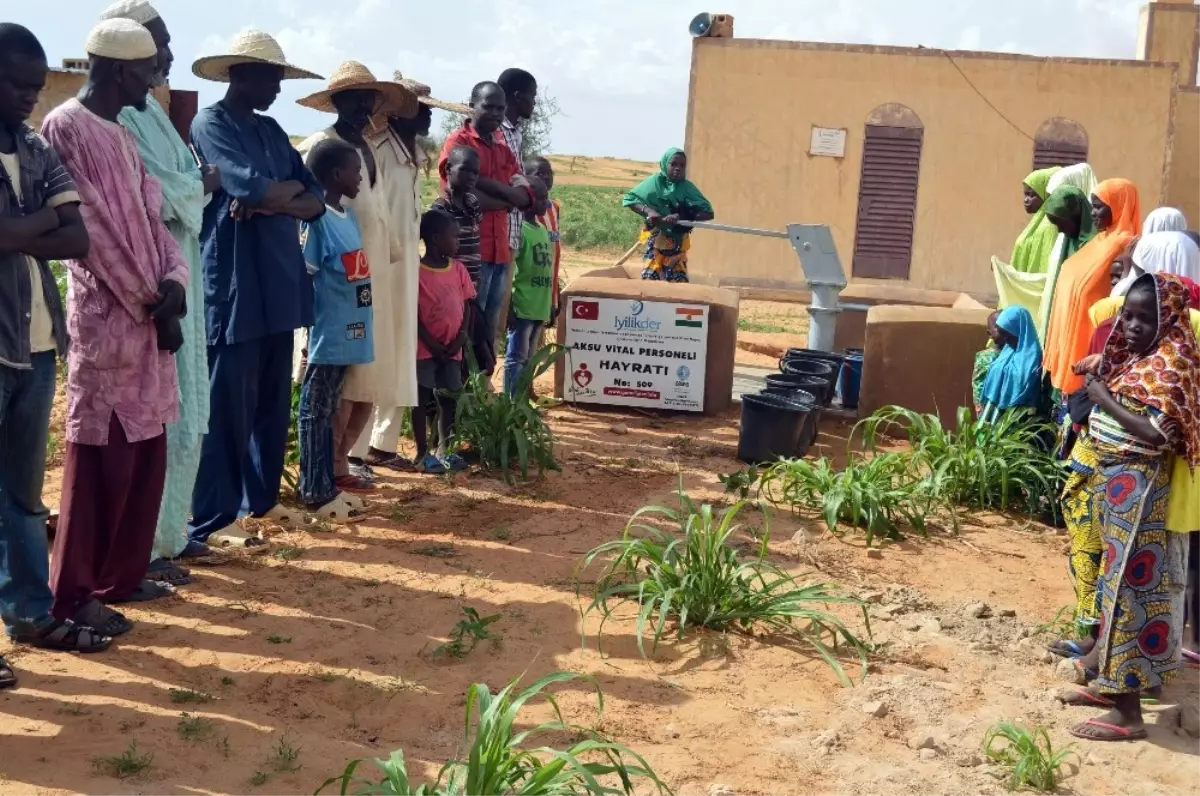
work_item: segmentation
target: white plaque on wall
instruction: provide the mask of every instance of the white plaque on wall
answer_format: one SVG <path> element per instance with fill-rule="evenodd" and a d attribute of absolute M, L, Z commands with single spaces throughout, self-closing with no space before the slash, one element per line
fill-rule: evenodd
<path fill-rule="evenodd" d="M 811 132 L 810 147 L 809 154 L 815 156 L 821 156 L 841 158 L 845 157 L 845 151 L 847 131 L 845 128 L 826 128 L 813 126 Z"/>

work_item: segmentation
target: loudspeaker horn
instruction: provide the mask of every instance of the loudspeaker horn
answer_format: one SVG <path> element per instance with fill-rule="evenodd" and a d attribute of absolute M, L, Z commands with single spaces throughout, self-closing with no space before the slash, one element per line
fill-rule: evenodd
<path fill-rule="evenodd" d="M 712 14 L 705 12 L 697 15 L 693 18 L 689 25 L 689 32 L 692 37 L 702 37 L 708 34 L 712 26 Z"/>

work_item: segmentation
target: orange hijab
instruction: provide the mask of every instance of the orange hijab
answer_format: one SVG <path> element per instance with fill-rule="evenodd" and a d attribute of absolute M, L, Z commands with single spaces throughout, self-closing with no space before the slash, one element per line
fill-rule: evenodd
<path fill-rule="evenodd" d="M 1087 355 L 1093 330 L 1088 312 L 1092 305 L 1107 296 L 1111 290 L 1109 269 L 1112 262 L 1141 230 L 1140 203 L 1137 190 L 1133 183 L 1124 179 L 1110 179 L 1099 184 L 1093 193 L 1112 210 L 1112 224 L 1097 235 L 1062 265 L 1054 291 L 1054 300 L 1044 343 L 1044 368 L 1049 374 L 1052 385 L 1065 394 L 1073 392 L 1083 386 L 1083 377 L 1072 373 L 1072 366 Z"/>

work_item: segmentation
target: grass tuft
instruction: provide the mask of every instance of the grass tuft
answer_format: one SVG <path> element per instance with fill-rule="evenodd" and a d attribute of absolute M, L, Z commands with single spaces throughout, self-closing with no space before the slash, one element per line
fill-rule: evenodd
<path fill-rule="evenodd" d="M 823 606 L 839 603 L 859 606 L 868 635 L 870 630 L 865 604 L 856 598 L 837 595 L 824 583 L 802 585 L 779 567 L 765 560 L 770 531 L 765 528 L 755 534 L 756 556 L 743 561 L 731 541 L 742 527 L 734 522 L 747 503 L 740 501 L 718 515 L 709 504 L 698 506 L 680 488 L 678 510 L 657 506 L 642 507 L 632 516 L 621 539 L 604 544 L 587 553 L 581 565 L 582 571 L 603 557 L 614 555 L 595 584 L 594 598 L 584 613 L 599 612 L 602 616 L 598 636 L 620 603 L 630 599 L 639 605 L 636 626 L 639 652 L 646 657 L 645 638 L 648 630 L 652 638 L 651 654 L 665 634 L 668 621 L 675 625 L 677 639 L 693 627 L 752 633 L 757 627 L 790 636 L 811 647 L 847 686 L 852 683 L 837 656 L 842 641 L 860 661 L 862 677 L 866 674 L 869 646 Z M 646 517 L 658 517 L 678 527 L 672 532 L 639 521 Z"/>
<path fill-rule="evenodd" d="M 185 712 L 181 714 L 176 730 L 180 738 L 190 741 L 203 741 L 213 736 L 215 729 L 215 725 L 213 721 L 205 717 L 197 716 Z"/>
<path fill-rule="evenodd" d="M 177 704 L 200 704 L 210 702 L 214 699 L 210 694 L 203 692 L 190 689 L 179 689 L 171 688 L 168 692 L 171 702 Z"/>
<path fill-rule="evenodd" d="M 93 768 L 97 774 L 123 779 L 140 776 L 151 767 L 153 759 L 153 753 L 140 754 L 136 743 L 134 740 L 121 755 L 97 757 L 92 760 Z"/>
<path fill-rule="evenodd" d="M 983 741 L 984 751 L 992 761 L 1008 770 L 1007 786 L 1011 791 L 1027 788 L 1046 793 L 1054 792 L 1061 777 L 1061 770 L 1069 758 L 1079 759 L 1071 746 L 1054 751 L 1047 729 L 1038 725 L 1031 729 L 1009 722 L 999 721 L 988 730 Z"/>
<path fill-rule="evenodd" d="M 596 689 L 598 724 L 603 710 L 603 696 L 594 679 L 560 671 L 544 677 L 518 693 L 516 680 L 494 695 L 485 684 L 472 684 L 466 695 L 466 736 L 469 752 L 462 758 L 446 762 L 434 783 L 415 784 L 408 771 L 404 751 L 394 750 L 387 760 L 377 759 L 373 762 L 384 777 L 376 782 L 355 776 L 363 760 L 350 761 L 341 775 L 329 778 L 316 791 L 317 795 L 336 784 L 340 796 L 409 796 L 510 793 L 537 796 L 544 794 L 633 794 L 635 781 L 648 780 L 639 792 L 671 793 L 643 757 L 591 728 L 565 722 L 555 695 L 546 692 L 547 686 L 583 678 Z M 526 704 L 537 697 L 545 701 L 553 711 L 555 719 L 531 727 L 518 716 Z M 574 740 L 569 747 L 559 748 L 541 744 L 566 738 Z"/>
<path fill-rule="evenodd" d="M 445 656 L 458 659 L 463 658 L 475 648 L 480 641 L 489 640 L 494 643 L 500 641 L 503 637 L 490 631 L 488 627 L 500 619 L 502 614 L 496 614 L 481 618 L 476 608 L 468 606 L 459 606 L 465 618 L 459 621 L 451 632 L 449 641 L 436 647 L 433 651 L 433 657 Z"/>

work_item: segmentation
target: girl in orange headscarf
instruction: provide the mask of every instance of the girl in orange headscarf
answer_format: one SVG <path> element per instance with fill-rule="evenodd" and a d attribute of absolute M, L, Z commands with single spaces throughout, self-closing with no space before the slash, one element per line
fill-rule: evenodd
<path fill-rule="evenodd" d="M 1044 368 L 1049 374 L 1052 385 L 1065 396 L 1083 387 L 1083 377 L 1073 371 L 1073 365 L 1087 355 L 1093 330 L 1088 312 L 1091 306 L 1111 292 L 1110 264 L 1141 231 L 1140 201 L 1136 187 L 1126 179 L 1110 179 L 1099 184 L 1091 198 L 1093 219 L 1099 232 L 1093 239 L 1062 265 L 1054 291 L 1054 301 L 1044 344 Z"/>

